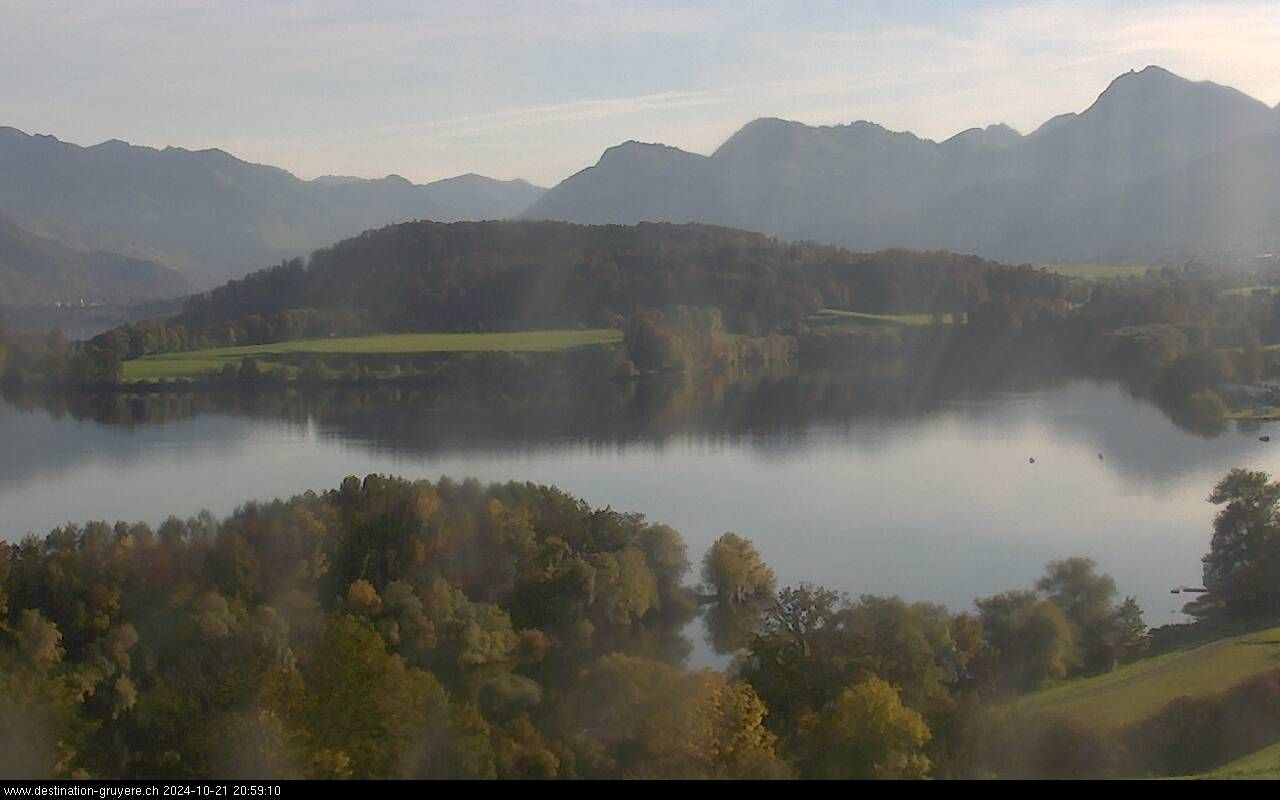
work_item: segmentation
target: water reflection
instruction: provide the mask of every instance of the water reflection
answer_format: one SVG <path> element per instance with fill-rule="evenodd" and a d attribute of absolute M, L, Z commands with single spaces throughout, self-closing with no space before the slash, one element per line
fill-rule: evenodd
<path fill-rule="evenodd" d="M 768 606 L 768 599 L 752 598 L 742 602 L 734 603 L 719 601 L 707 605 L 703 613 L 706 645 L 716 654 L 722 656 L 730 656 L 746 649 L 753 634 L 758 631 Z"/>
<path fill-rule="evenodd" d="M 1197 581 L 1213 509 L 1204 499 L 1214 481 L 1233 465 L 1280 471 L 1280 454 L 1250 430 L 1234 429 L 1208 439 L 1179 427 L 1153 406 L 1112 385 L 1080 381 L 1026 394 L 930 393 L 907 381 L 813 373 L 692 382 L 613 384 L 495 395 L 476 390 L 385 389 L 188 396 L 21 398 L 0 409 L 0 536 L 12 538 L 71 520 L 124 518 L 158 522 L 169 514 L 189 515 L 204 507 L 223 515 L 242 502 L 334 486 L 346 475 L 382 472 L 429 478 L 445 475 L 553 483 L 596 504 L 643 512 L 682 531 L 694 559 L 725 529 L 752 538 L 783 584 L 809 580 L 853 594 L 892 594 L 964 608 L 974 597 L 1030 584 L 1048 559 L 1087 554 L 1114 576 L 1123 592 L 1137 595 L 1153 625 L 1171 621 L 1179 603 L 1168 587 Z M 711 619 L 710 638 L 716 649 L 733 650 L 751 621 Z"/>

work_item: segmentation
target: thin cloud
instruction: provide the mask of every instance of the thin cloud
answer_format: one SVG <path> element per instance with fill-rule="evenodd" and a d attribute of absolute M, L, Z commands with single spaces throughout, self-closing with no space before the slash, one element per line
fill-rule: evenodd
<path fill-rule="evenodd" d="M 962 6 L 799 3 L 789 7 L 735 3 L 589 2 L 338 2 L 227 4 L 201 0 L 130 0 L 108 3 L 8 1 L 0 31 L 0 95 L 7 99 L 4 123 L 87 143 L 118 137 L 157 145 L 220 146 L 253 161 L 280 164 L 301 173 L 402 174 L 421 180 L 472 171 L 554 182 L 596 160 L 603 148 L 629 138 L 656 140 L 696 152 L 710 152 L 739 126 L 757 116 L 778 116 L 818 125 L 865 120 L 939 140 L 969 127 L 1005 122 L 1026 132 L 1058 113 L 1085 109 L 1115 75 L 1154 62 L 1185 76 L 1234 86 L 1272 105 L 1280 98 L 1280 4 L 1269 2 L 1148 2 L 1123 5 L 1086 0 Z"/>
<path fill-rule="evenodd" d="M 698 108 L 725 102 L 730 98 L 724 91 L 674 91 L 626 97 L 586 100 L 464 115 L 447 118 L 352 129 L 313 135 L 251 140 L 257 143 L 298 143 L 331 141 L 372 136 L 433 135 L 439 137 L 460 137 L 485 132 L 535 126 L 543 126 L 572 121 L 597 120 L 657 110 Z"/>

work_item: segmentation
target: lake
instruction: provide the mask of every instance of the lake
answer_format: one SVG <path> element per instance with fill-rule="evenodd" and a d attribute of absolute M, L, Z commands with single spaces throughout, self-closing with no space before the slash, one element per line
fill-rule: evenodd
<path fill-rule="evenodd" d="M 468 414 L 456 424 L 447 410 L 421 408 L 412 403 L 366 404 L 351 412 L 227 413 L 216 410 L 174 415 L 161 422 L 118 424 L 0 403 L 0 537 L 11 540 L 70 521 L 127 519 L 158 523 L 167 515 L 189 516 L 204 508 L 222 516 L 243 502 L 335 487 L 344 476 L 379 472 L 418 478 L 473 476 L 485 481 L 525 480 L 556 485 L 597 505 L 644 513 L 683 532 L 695 563 L 718 534 L 730 529 L 753 540 L 782 583 L 813 582 L 850 593 L 894 594 L 968 609 L 974 597 L 1031 585 L 1048 560 L 1076 555 L 1093 557 L 1125 593 L 1137 596 L 1152 626 L 1178 620 L 1187 595 L 1170 595 L 1171 586 L 1197 583 L 1215 509 L 1205 499 L 1216 480 L 1234 465 L 1280 472 L 1280 443 L 1261 443 L 1259 430 L 1231 428 L 1209 439 L 1178 428 L 1156 408 L 1111 384 L 1076 382 L 1048 390 L 939 403 L 912 413 L 808 414 L 781 424 L 687 422 L 677 426 L 634 425 L 577 432 L 571 419 L 537 434 L 511 435 L 509 415 Z"/>

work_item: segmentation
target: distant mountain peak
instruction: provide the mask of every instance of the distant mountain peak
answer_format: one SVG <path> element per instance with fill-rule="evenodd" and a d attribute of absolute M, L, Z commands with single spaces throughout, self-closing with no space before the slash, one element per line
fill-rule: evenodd
<path fill-rule="evenodd" d="M 473 173 L 469 173 L 465 175 L 436 181 L 432 186 L 442 186 L 454 184 L 485 189 L 490 189 L 494 187 L 502 187 L 503 191 L 512 192 L 519 197 L 526 198 L 530 204 L 546 191 L 546 187 L 540 186 L 522 178 L 500 179 Z"/>
<path fill-rule="evenodd" d="M 597 167 L 611 162 L 633 162 L 631 161 L 690 157 L 704 158 L 696 154 L 690 153 L 679 148 L 659 143 L 644 142 L 636 140 L 629 140 L 604 150 L 598 162 Z"/>
<path fill-rule="evenodd" d="M 528 184 L 465 180 L 460 184 L 416 185 L 396 174 L 373 180 L 332 176 L 307 182 L 278 167 L 250 163 L 217 148 L 196 150 L 139 146 L 117 139 L 86 147 L 45 135 L 31 135 L 9 128 L 0 130 L 0 209 L 33 233 L 54 238 L 84 255 L 103 251 L 176 268 L 201 285 L 241 276 L 251 269 L 308 252 L 369 228 L 415 219 L 457 220 L 513 217 L 531 205 L 543 191 Z M 62 259 L 66 263 L 83 260 L 79 255 Z"/>
<path fill-rule="evenodd" d="M 342 175 L 320 175 L 309 182 L 319 185 L 326 186 L 335 186 L 361 182 L 367 179 L 354 176 Z"/>
<path fill-rule="evenodd" d="M 739 132 L 755 130 L 807 128 L 803 123 L 776 117 L 759 117 L 743 125 Z"/>
<path fill-rule="evenodd" d="M 863 120 L 840 125 L 812 126 L 775 117 L 760 117 L 741 126 L 709 157 L 691 155 L 667 146 L 629 141 L 605 151 L 598 164 L 568 178 L 531 206 L 527 217 L 597 224 L 627 224 L 647 220 L 698 221 L 760 231 L 770 235 L 872 249 L 897 246 L 943 248 L 1019 260 L 1113 256 L 1152 258 L 1217 249 L 1267 251 L 1280 247 L 1280 178 L 1280 111 L 1226 86 L 1183 78 L 1156 64 L 1117 75 L 1085 111 L 1057 115 L 1026 136 L 1004 123 L 971 128 L 939 142 Z"/>
<path fill-rule="evenodd" d="M 1157 65 L 1150 65 L 1140 70 L 1132 70 L 1116 77 L 1091 105 L 1079 116 L 1108 112 L 1114 108 L 1139 103 L 1153 104 L 1163 102 L 1172 97 L 1213 99 L 1219 102 L 1231 103 L 1255 109 L 1266 108 L 1264 104 L 1236 89 L 1209 81 L 1192 81 Z"/>
<path fill-rule="evenodd" d="M 1043 123 L 1034 131 L 1029 135 L 1033 137 L 1040 136 L 1067 124 L 1081 116 L 1075 112 L 1067 112 L 1055 116 Z"/>
<path fill-rule="evenodd" d="M 1156 65 L 1150 65 L 1140 70 L 1130 70 L 1114 78 L 1100 95 L 1099 99 L 1115 93 L 1136 90 L 1148 90 L 1156 86 L 1173 87 L 1190 87 L 1196 83 Z"/>
<path fill-rule="evenodd" d="M 1149 77 L 1155 77 L 1168 79 L 1169 78 L 1184 82 L 1191 82 L 1158 65 L 1153 64 L 1149 64 L 1141 70 L 1135 71 L 1130 69 L 1130 74 L 1145 75 Z"/>
<path fill-rule="evenodd" d="M 912 146 L 925 141 L 912 133 L 892 130 L 873 122 L 861 120 L 835 125 L 812 126 L 800 122 L 765 116 L 749 122 L 727 139 L 713 154 L 712 159 L 778 159 L 800 147 L 815 146 L 819 148 L 833 145 L 837 147 L 858 146 L 864 142 L 895 142 Z"/>
<path fill-rule="evenodd" d="M 984 128 L 976 127 L 959 132 L 941 143 L 945 146 L 953 146 L 962 145 L 995 148 L 1001 148 L 1013 146 L 1024 138 L 1017 130 L 1004 123 L 995 123 Z"/>
<path fill-rule="evenodd" d="M 117 138 L 113 138 L 94 145 L 86 149 L 91 149 L 116 152 L 127 151 L 135 148 L 130 142 Z M 55 142 L 64 143 L 55 137 L 51 137 Z M 154 148 L 144 148 L 142 149 L 154 150 Z"/>
<path fill-rule="evenodd" d="M 852 122 L 846 125 L 836 126 L 848 129 L 869 129 L 877 131 L 892 132 L 884 126 L 868 120 L 860 119 Z"/>
<path fill-rule="evenodd" d="M 731 135 L 713 154 L 713 158 L 724 158 L 739 153 L 754 157 L 762 150 L 773 150 L 792 142 L 796 135 L 813 130 L 807 126 L 800 123 L 775 117 L 761 117 L 748 122 Z"/>
<path fill-rule="evenodd" d="M 683 152 L 679 148 L 661 143 L 653 142 L 646 142 L 632 139 L 634 140 L 628 140 L 607 149 L 605 152 L 646 151 L 662 151 Z"/>

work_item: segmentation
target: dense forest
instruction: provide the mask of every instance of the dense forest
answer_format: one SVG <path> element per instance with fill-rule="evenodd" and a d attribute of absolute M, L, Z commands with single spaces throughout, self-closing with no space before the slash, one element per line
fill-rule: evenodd
<path fill-rule="evenodd" d="M 865 255 L 807 243 L 784 243 L 753 233 L 700 225 L 643 224 L 629 227 L 507 222 L 440 224 L 421 221 L 371 231 L 314 253 L 308 261 L 290 261 L 189 299 L 182 312 L 163 325 L 125 327 L 96 340 L 124 358 L 169 351 L 371 331 L 482 331 L 582 325 L 621 328 L 641 309 L 652 308 L 671 314 L 678 306 L 719 308 L 727 331 L 753 336 L 792 331 L 809 314 L 825 307 L 888 313 L 903 311 L 962 311 L 1000 291 L 1050 299 L 1065 296 L 1069 281 L 1061 276 L 940 252 L 889 251 Z"/>
<path fill-rule="evenodd" d="M 1202 713 L 1178 717 L 1176 702 L 1153 721 L 1113 734 L 1089 731 L 1008 705 L 1009 698 L 1064 678 L 1105 672 L 1158 646 L 1135 605 L 1085 558 L 1053 562 L 1034 586 L 980 599 L 971 613 L 884 597 L 849 598 L 810 584 L 781 588 L 748 540 L 727 532 L 701 557 L 700 584 L 689 585 L 690 558 L 679 532 L 635 514 L 594 508 L 554 488 L 529 484 L 429 483 L 369 475 L 325 492 L 245 506 L 223 521 L 205 514 L 160 525 L 90 522 L 0 547 L 0 775 L 108 777 L 928 777 L 1139 774 L 1212 765 L 1279 738 L 1280 681 L 1259 678 L 1199 704 Z M 1215 600 L 1202 611 L 1212 621 L 1280 611 L 1271 575 L 1280 563 L 1276 486 L 1263 474 L 1237 472 L 1224 479 L 1212 498 L 1222 505 L 1205 571 Z M 688 670 L 685 628 L 701 606 L 714 649 L 735 655 L 728 671 Z M 1183 762 L 1174 757 L 1244 698 L 1253 700 L 1243 739 L 1207 744 Z"/>
<path fill-rule="evenodd" d="M 293 261 L 192 298 L 175 321 L 196 327 L 301 308 L 365 310 L 385 328 L 401 330 L 476 330 L 576 324 L 616 326 L 640 307 L 719 306 L 731 330 L 753 333 L 796 323 L 804 314 L 825 306 L 888 312 L 935 307 L 959 311 L 988 294 L 984 273 L 996 263 L 944 252 L 888 251 L 867 255 L 813 244 L 783 242 L 743 231 L 700 225 L 583 226 L 558 223 L 434 223 L 418 221 L 371 231 L 314 253 L 307 264 Z M 1054 276 L 1044 279 L 1052 293 Z"/>

